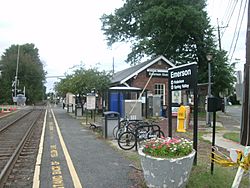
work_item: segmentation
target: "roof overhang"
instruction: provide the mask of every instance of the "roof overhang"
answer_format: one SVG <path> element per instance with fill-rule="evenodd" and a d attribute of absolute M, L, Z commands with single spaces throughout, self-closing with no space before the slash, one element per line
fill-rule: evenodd
<path fill-rule="evenodd" d="M 120 84 L 122 84 L 126 82 L 128 80 L 132 78 L 137 75 L 144 70 L 157 62 L 162 59 L 166 62 L 172 67 L 175 67 L 175 65 L 168 60 L 162 55 L 157 58 L 153 60 L 149 63 L 140 69 L 139 69 L 132 74 L 120 81 Z"/>
<path fill-rule="evenodd" d="M 119 91 L 142 91 L 142 89 L 141 88 L 133 87 L 129 87 L 115 86 L 117 87 L 113 87 L 109 88 L 109 90 L 113 90 L 114 92 L 114 90 Z"/>

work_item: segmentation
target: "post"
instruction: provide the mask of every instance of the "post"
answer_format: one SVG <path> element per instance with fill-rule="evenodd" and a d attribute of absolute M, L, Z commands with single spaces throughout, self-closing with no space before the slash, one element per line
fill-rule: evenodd
<path fill-rule="evenodd" d="M 208 97 L 212 96 L 211 95 L 211 64 L 208 60 Z M 209 112 L 207 112 L 207 124 L 210 128 L 211 126 L 211 113 Z"/>
<path fill-rule="evenodd" d="M 18 71 L 19 57 L 20 46 L 18 45 L 17 59 L 16 69 L 15 82 L 15 89 L 14 94 L 15 100 L 17 95 L 16 89 L 17 91 L 17 85 Z"/>
<path fill-rule="evenodd" d="M 212 157 L 211 164 L 211 173 L 213 176 L 214 166 L 214 160 L 213 162 L 214 157 L 214 153 L 215 139 L 216 124 L 216 111 L 214 111 L 213 114 L 213 126 L 212 141 L 212 152 L 211 159 Z"/>
<path fill-rule="evenodd" d="M 193 118 L 193 147 L 196 151 L 194 161 L 194 165 L 197 165 L 197 161 L 198 145 L 198 92 L 197 81 L 198 83 L 197 78 L 197 66 L 195 67 L 194 76 L 194 91 L 193 89 L 194 93 L 194 101 Z"/>
<path fill-rule="evenodd" d="M 248 3 L 248 20 L 247 27 L 246 32 L 247 30 L 246 39 L 246 62 L 244 66 L 244 71 L 243 94 L 242 113 L 241 128 L 240 141 L 241 145 L 248 146 L 250 145 L 250 133 L 249 129 L 250 125 L 250 121 L 249 117 L 250 113 L 250 99 L 249 101 L 250 95 L 250 86 L 249 88 L 250 82 L 250 38 L 250 0 Z"/>
<path fill-rule="evenodd" d="M 212 96 L 211 95 L 211 64 L 212 56 L 211 54 L 207 54 L 206 59 L 207 57 L 208 65 L 208 97 Z M 207 112 L 207 124 L 210 128 L 211 126 L 211 113 L 209 112 Z"/>
<path fill-rule="evenodd" d="M 209 60 L 208 62 L 208 95 L 210 98 L 211 94 L 211 64 Z"/>
<path fill-rule="evenodd" d="M 169 87 L 168 88 L 169 91 L 168 94 L 169 92 L 168 97 L 168 105 L 169 103 L 168 107 L 169 105 L 168 116 L 168 137 L 172 137 L 172 92 L 170 84 L 170 78 L 168 82 Z"/>

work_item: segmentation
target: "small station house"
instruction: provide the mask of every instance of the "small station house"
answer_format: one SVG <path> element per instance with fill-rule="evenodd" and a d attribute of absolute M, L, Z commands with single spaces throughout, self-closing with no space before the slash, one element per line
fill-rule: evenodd
<path fill-rule="evenodd" d="M 153 116 L 166 116 L 166 113 L 168 101 L 168 69 L 175 66 L 171 62 L 161 55 L 123 70 L 115 73 L 112 78 L 111 82 L 111 86 L 109 90 L 109 100 L 108 110 L 112 111 L 116 111 L 120 113 L 121 117 L 128 116 L 131 118 L 132 113 L 135 119 L 140 119 L 143 115 L 144 117 Z M 181 101 L 181 96 L 180 92 L 175 92 L 177 93 L 172 93 L 173 98 L 177 103 Z"/>

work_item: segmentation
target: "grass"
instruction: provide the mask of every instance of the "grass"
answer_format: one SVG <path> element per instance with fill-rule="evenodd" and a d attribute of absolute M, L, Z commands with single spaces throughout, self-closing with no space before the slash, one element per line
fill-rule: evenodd
<path fill-rule="evenodd" d="M 205 145 L 209 147 L 198 150 L 198 158 L 197 165 L 193 166 L 189 179 L 187 186 L 187 188 L 215 188 L 213 187 L 220 188 L 231 187 L 232 184 L 234 180 L 237 170 L 237 168 L 229 167 L 223 167 L 216 164 L 215 163 L 213 174 L 212 176 L 211 171 L 211 162 L 209 158 L 210 152 L 210 150 L 209 143 L 199 140 L 200 144 L 202 142 L 203 148 Z M 133 163 L 136 167 L 140 169 L 141 168 L 140 164 L 140 160 L 137 153 L 135 152 L 121 151 L 124 157 L 133 162 Z M 249 183 L 248 176 L 244 176 L 242 179 L 240 186 L 242 188 L 248 188 L 250 184 Z M 144 187 L 143 179 L 142 179 L 139 187 Z M 143 178 L 142 174 L 140 178 Z"/>
<path fill-rule="evenodd" d="M 231 186 L 233 182 L 237 171 L 237 167 L 223 167 L 217 164 L 214 164 L 214 168 L 213 175 L 211 173 L 211 162 L 210 158 L 211 152 L 211 143 L 207 141 L 205 141 L 199 136 L 198 139 L 198 154 L 197 165 L 193 166 L 187 186 L 189 188 L 189 187 L 206 188 L 214 187 L 218 188 L 231 187 Z M 244 176 L 242 179 L 240 186 L 241 188 L 245 188 L 249 187 L 250 183 L 248 176 Z M 227 139 L 230 139 L 234 141 L 238 140 L 239 142 L 239 135 L 236 133 L 226 133 Z M 219 147 L 219 151 L 223 153 L 229 157 L 229 153 L 224 149 Z M 203 135 L 207 133 L 206 131 L 199 131 L 199 135 Z"/>
<path fill-rule="evenodd" d="M 235 177 L 237 171 L 237 167 L 223 167 L 217 164 L 214 165 L 214 167 L 213 176 L 211 173 L 211 161 L 209 157 L 210 157 L 211 153 L 211 143 L 205 141 L 201 138 L 199 138 L 198 144 L 197 165 L 193 166 L 189 179 L 187 186 L 187 188 L 215 188 L 213 187 L 220 188 L 231 187 Z M 140 169 L 141 168 L 140 164 L 140 160 L 137 153 L 133 151 L 126 151 L 120 150 L 121 154 L 126 158 L 131 161 L 136 167 Z M 249 181 L 248 176 L 244 176 L 242 179 L 240 186 L 242 188 L 248 188 L 250 184 Z M 228 156 L 230 155 L 224 149 L 220 148 L 219 148 L 219 150 Z M 190 132 L 185 132 L 187 133 L 182 133 L 182 137 L 186 134 L 187 138 L 191 136 Z M 140 188 L 145 186 L 145 184 L 143 184 L 143 176 L 141 175 L 142 180 L 140 180 L 142 186 L 139 186 Z M 207 132 L 200 132 L 200 134 L 204 134 Z"/>
<path fill-rule="evenodd" d="M 206 188 L 214 187 L 218 188 L 231 187 L 231 186 L 233 182 L 237 171 L 237 167 L 223 167 L 217 164 L 214 164 L 214 168 L 213 175 L 211 173 L 211 162 L 210 158 L 211 152 L 211 143 L 207 141 L 205 141 L 199 136 L 198 141 L 198 152 L 197 165 L 193 166 L 187 186 L 189 188 L 189 187 Z M 241 188 L 245 188 L 249 187 L 250 184 L 248 176 L 244 176 L 242 179 L 240 186 Z M 239 135 L 236 133 L 226 133 L 227 139 L 230 139 L 235 141 L 238 139 L 239 141 Z M 224 149 L 219 147 L 219 151 L 223 153 L 227 156 L 229 156 L 229 153 Z M 199 135 L 203 135 L 207 133 L 206 131 L 199 131 Z"/>
<path fill-rule="evenodd" d="M 232 132 L 230 133 L 226 133 L 222 136 L 225 138 L 231 140 L 235 142 L 239 142 L 238 143 L 240 142 L 240 138 L 239 133 L 236 133 Z"/>
<path fill-rule="evenodd" d="M 187 188 L 193 188 L 191 187 L 200 188 L 215 188 L 213 187 L 220 188 L 231 187 L 235 177 L 238 168 L 228 167 L 223 167 L 216 164 L 215 163 L 213 176 L 211 173 L 211 162 L 210 158 L 211 152 L 211 142 L 202 140 L 202 135 L 209 132 L 199 130 L 198 139 L 198 152 L 197 165 L 193 167 L 188 181 Z M 132 148 L 132 151 L 125 151 L 114 148 L 117 151 L 133 164 L 136 168 L 141 169 L 140 160 L 137 153 Z M 138 187 L 142 188 L 146 187 L 143 177 L 142 172 L 137 170 L 133 170 L 135 171 L 130 176 L 137 180 L 137 185 L 134 187 Z M 225 138 L 238 142 L 239 142 L 239 137 L 238 133 L 225 133 Z M 242 188 L 248 188 L 250 184 L 248 176 L 243 176 L 240 186 Z M 180 136 L 192 138 L 192 130 L 180 134 Z M 221 148 L 218 150 L 229 156 L 227 152 Z"/>
<path fill-rule="evenodd" d="M 230 167 L 223 167 L 216 165 L 214 167 L 214 171 L 213 176 L 211 173 L 209 164 L 201 163 L 193 167 L 189 180 L 187 187 L 188 188 L 194 187 L 199 188 L 210 188 L 214 187 L 218 188 L 231 187 L 235 177 L 237 169 Z M 248 188 L 249 186 L 249 182 L 246 176 L 242 179 L 240 186 L 242 188 Z"/>

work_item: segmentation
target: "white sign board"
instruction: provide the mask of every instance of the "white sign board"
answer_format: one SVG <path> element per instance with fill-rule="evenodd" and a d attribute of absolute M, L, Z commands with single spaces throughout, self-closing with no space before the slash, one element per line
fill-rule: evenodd
<path fill-rule="evenodd" d="M 87 96 L 86 107 L 88 110 L 94 110 L 96 106 L 96 98 L 93 94 L 93 96 Z"/>
<path fill-rule="evenodd" d="M 67 106 L 68 105 L 70 104 L 70 105 L 75 103 L 74 99 L 74 95 L 72 93 L 68 92 L 66 95 L 66 101 L 65 101 Z"/>

